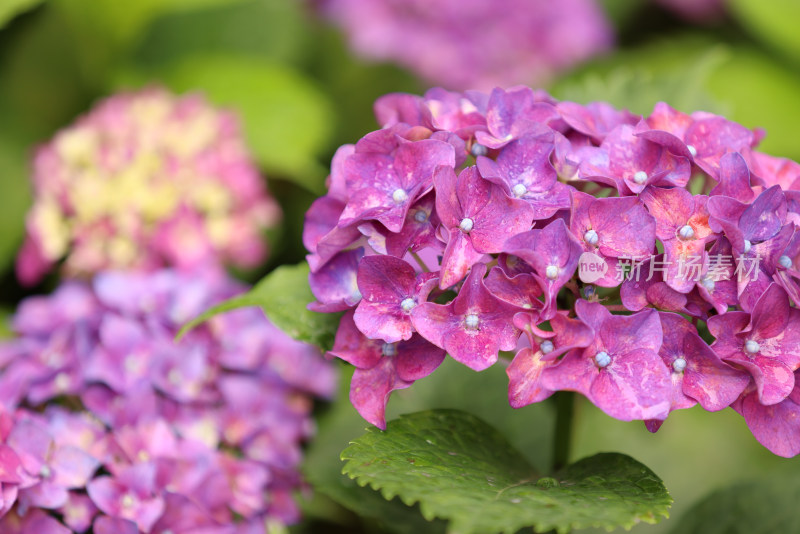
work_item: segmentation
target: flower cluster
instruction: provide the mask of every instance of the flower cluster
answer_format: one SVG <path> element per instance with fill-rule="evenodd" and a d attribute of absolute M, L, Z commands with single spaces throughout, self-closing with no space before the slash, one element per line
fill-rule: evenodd
<path fill-rule="evenodd" d="M 266 255 L 263 231 L 278 221 L 281 210 L 270 196 L 244 145 L 236 116 L 213 108 L 199 95 L 176 97 L 160 89 L 148 89 L 140 92 L 116 95 L 104 101 L 37 151 L 33 164 L 34 204 L 27 218 L 27 237 L 17 261 L 18 276 L 25 284 L 34 284 L 64 257 L 64 270 L 69 276 L 86 275 L 108 269 L 154 270 L 166 266 L 189 268 L 202 264 L 223 262 L 246 268 L 258 265 Z"/>
<path fill-rule="evenodd" d="M 432 2 L 425 0 L 319 0 L 321 11 L 345 30 L 354 50 L 363 57 L 376 60 L 397 62 L 431 81 L 455 89 L 487 89 L 497 85 L 510 85 L 518 83 L 543 83 L 553 75 L 608 49 L 612 42 L 612 31 L 599 5 L 593 0 L 562 0 L 558 2 L 547 0 L 447 0 Z"/>
<path fill-rule="evenodd" d="M 313 430 L 310 414 L 314 396 L 330 397 L 336 384 L 333 370 L 314 348 L 291 340 L 265 319 L 258 309 L 244 309 L 220 316 L 173 341 L 180 327 L 208 307 L 244 289 L 219 272 L 190 275 L 167 269 L 149 273 L 100 273 L 91 284 L 75 281 L 65 283 L 51 296 L 24 300 L 12 322 L 18 338 L 0 343 L 0 531 L 6 533 L 66 534 L 91 529 L 97 534 L 174 533 L 263 534 L 269 525 L 292 523 L 299 516 L 291 494 L 302 486 L 298 471 L 302 442 Z"/>
<path fill-rule="evenodd" d="M 375 107 L 380 129 L 339 150 L 333 161 L 328 194 L 314 202 L 307 215 L 304 237 L 311 269 L 310 285 L 318 301 L 311 308 L 324 312 L 345 311 L 332 354 L 355 365 L 350 400 L 368 421 L 382 428 L 389 394 L 433 372 L 447 355 L 478 372 L 494 364 L 503 350 L 515 352 L 508 368 L 510 405 L 520 407 L 543 400 L 559 389 L 580 392 L 606 413 L 621 420 L 642 420 L 655 432 L 671 411 L 699 405 L 711 412 L 730 406 L 743 415 L 756 438 L 776 454 L 790 457 L 800 452 L 800 323 L 800 232 L 800 164 L 754 150 L 762 134 L 711 113 L 683 114 L 660 102 L 649 116 L 637 116 L 602 103 L 559 102 L 544 93 L 519 87 L 461 94 L 434 88 L 422 97 L 397 93 L 380 98 Z M 618 277 L 620 262 L 640 257 L 649 277 Z M 696 256 L 700 275 L 687 277 L 679 267 Z M 578 266 L 599 260 L 588 285 Z M 754 269 L 734 274 L 739 259 L 753 259 Z M 720 264 L 717 257 L 737 260 Z"/>

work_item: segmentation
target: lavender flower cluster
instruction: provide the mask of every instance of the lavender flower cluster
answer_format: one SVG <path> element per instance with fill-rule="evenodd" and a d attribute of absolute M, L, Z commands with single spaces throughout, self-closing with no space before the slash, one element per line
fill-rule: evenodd
<path fill-rule="evenodd" d="M 258 266 L 267 254 L 262 232 L 278 222 L 281 210 L 267 192 L 264 183 L 245 146 L 236 115 L 213 108 L 200 95 L 176 96 L 162 89 L 152 88 L 137 92 L 117 94 L 98 104 L 91 112 L 57 134 L 51 142 L 38 149 L 33 162 L 34 204 L 27 218 L 27 237 L 17 261 L 17 276 L 26 284 L 35 284 L 62 259 L 66 276 L 85 276 L 106 269 L 154 270 L 168 265 L 187 270 L 211 263 L 230 264 L 244 268 Z"/>
<path fill-rule="evenodd" d="M 646 118 L 602 103 L 559 102 L 543 92 L 519 86 L 508 90 L 456 93 L 434 88 L 422 97 L 391 93 L 374 105 L 381 128 L 338 150 L 333 162 L 328 194 L 316 201 L 307 214 L 304 237 L 311 269 L 310 284 L 317 301 L 311 308 L 323 312 L 344 312 L 331 354 L 356 366 L 349 398 L 364 418 L 376 426 L 385 427 L 385 406 L 392 392 L 432 373 L 447 355 L 478 372 L 494 365 L 503 351 L 515 352 L 508 368 L 510 405 L 517 408 L 540 401 L 561 390 L 578 391 L 606 413 L 620 420 L 644 420 L 651 431 L 657 430 L 671 411 L 698 405 L 713 412 L 730 406 L 744 417 L 756 439 L 776 454 L 792 457 L 800 452 L 800 312 L 800 231 L 800 164 L 754 150 L 763 135 L 710 112 L 681 113 L 660 102 Z M 625 257 L 663 264 L 648 279 L 614 276 Z M 576 272 L 584 254 L 601 260 L 608 268 L 587 285 Z M 717 257 L 759 259 L 748 272 L 734 276 L 735 262 L 711 263 Z M 678 266 L 689 257 L 701 257 L 698 277 L 681 276 Z"/>
<path fill-rule="evenodd" d="M 519 83 L 542 84 L 558 73 L 609 49 L 613 41 L 612 29 L 600 5 L 593 0 L 563 0 L 556 2 L 546 0 L 442 0 L 317 0 L 322 13 L 343 28 L 355 53 L 373 60 L 397 62 L 426 79 L 455 89 L 482 88 Z"/>
<path fill-rule="evenodd" d="M 213 318 L 175 343 L 174 338 L 181 326 L 212 305 L 242 291 L 243 287 L 218 271 L 190 274 L 164 269 L 155 273 L 111 272 L 98 274 L 91 283 L 67 281 L 51 296 L 30 298 L 22 303 L 12 323 L 19 336 L 0 345 L 0 532 L 9 533 L 65 534 L 93 529 L 94 534 L 180 533 L 263 534 L 269 527 L 297 521 L 299 513 L 291 495 L 301 486 L 298 470 L 302 442 L 314 430 L 310 416 L 314 396 L 332 396 L 336 376 L 315 348 L 293 341 L 269 323 L 258 309 L 244 309 Z"/>

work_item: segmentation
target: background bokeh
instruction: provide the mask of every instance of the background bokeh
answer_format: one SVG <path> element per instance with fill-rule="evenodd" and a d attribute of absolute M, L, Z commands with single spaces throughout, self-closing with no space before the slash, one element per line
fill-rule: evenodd
<path fill-rule="evenodd" d="M 397 91 L 424 92 L 431 84 L 394 64 L 369 62 L 352 53 L 342 32 L 317 14 L 317 3 L 283 0 L 0 0 L 0 318 L 8 315 L 25 295 L 47 291 L 55 281 L 47 278 L 39 287 L 21 288 L 13 271 L 13 258 L 22 240 L 25 214 L 30 202 L 28 163 L 33 149 L 90 107 L 98 99 L 121 89 L 160 84 L 179 92 L 202 91 L 212 101 L 240 112 L 251 148 L 285 214 L 283 225 L 269 236 L 274 244 L 269 264 L 243 277 L 255 280 L 274 266 L 303 260 L 301 238 L 303 214 L 313 199 L 323 192 L 329 161 L 336 148 L 376 128 L 371 103 L 383 93 Z M 549 81 L 546 87 L 555 97 L 583 102 L 602 100 L 644 114 L 660 99 L 683 111 L 704 110 L 720 113 L 749 127 L 763 127 L 767 134 L 761 146 L 768 153 L 800 160 L 797 125 L 800 120 L 800 3 L 776 0 L 734 0 L 719 3 L 710 16 L 683 16 L 665 1 L 607 0 L 600 5 L 613 25 L 617 45 L 610 51 Z M 775 458 L 752 438 L 742 419 L 731 410 L 709 415 L 698 408 L 674 413 L 658 434 L 649 434 L 641 423 L 621 423 L 606 416 L 587 402 L 577 404 L 574 459 L 600 451 L 620 451 L 642 461 L 662 477 L 675 498 L 672 519 L 656 526 L 640 525 L 633 532 L 669 532 L 693 503 L 710 491 L 744 479 L 800 471 L 800 460 Z M 309 520 L 296 531 L 367 530 L 409 531 L 441 530 L 442 524 L 404 523 L 394 515 L 404 511 L 369 498 L 339 475 L 338 452 L 365 427 L 343 395 L 338 404 L 320 408 L 319 439 L 311 445 L 305 470 L 311 483 L 321 491 L 305 504 Z M 535 465 L 549 462 L 549 433 L 553 418 L 548 403 L 513 411 L 505 404 L 505 374 L 498 368 L 477 375 L 454 364 L 395 396 L 389 415 L 420 409 L 447 406 L 468 408 L 503 428 Z"/>

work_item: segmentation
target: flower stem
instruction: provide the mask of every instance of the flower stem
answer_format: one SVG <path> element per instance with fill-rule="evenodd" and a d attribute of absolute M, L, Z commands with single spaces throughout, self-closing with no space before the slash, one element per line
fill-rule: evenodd
<path fill-rule="evenodd" d="M 569 391 L 559 391 L 554 396 L 556 408 L 556 417 L 553 447 L 553 455 L 552 470 L 556 471 L 563 468 L 568 464 L 571 445 L 572 433 L 572 422 L 574 410 L 574 393 Z"/>

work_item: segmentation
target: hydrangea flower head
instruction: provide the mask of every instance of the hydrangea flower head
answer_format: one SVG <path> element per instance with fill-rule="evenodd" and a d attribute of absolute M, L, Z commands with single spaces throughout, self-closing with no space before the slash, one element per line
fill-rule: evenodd
<path fill-rule="evenodd" d="M 207 264 L 230 264 L 246 268 L 258 265 L 267 254 L 263 231 L 277 223 L 280 214 L 246 148 L 236 115 L 213 108 L 200 95 L 175 96 L 161 89 L 153 88 L 109 97 L 37 150 L 33 163 L 34 204 L 27 218 L 27 237 L 17 261 L 17 274 L 24 283 L 35 283 L 62 259 L 65 273 L 71 276 L 88 275 L 106 269 L 129 269 L 152 270 L 166 266 L 189 268 Z"/>
<path fill-rule="evenodd" d="M 208 307 L 245 289 L 216 269 L 189 274 L 175 269 L 151 272 L 100 272 L 91 283 L 67 280 L 53 295 L 24 300 L 12 322 L 18 337 L 0 343 L 0 457 L 0 532 L 25 532 L 127 532 L 138 533 L 243 531 L 266 523 L 288 524 L 297 520 L 299 512 L 290 495 L 303 485 L 298 469 L 302 442 L 314 432 L 310 414 L 314 397 L 331 397 L 335 387 L 335 373 L 317 350 L 288 338 L 255 309 L 243 309 L 217 317 L 174 341 L 182 325 Z"/>
<path fill-rule="evenodd" d="M 797 383 L 800 361 L 798 309 L 800 302 L 800 191 L 800 165 L 756 151 L 761 135 L 723 117 L 703 112 L 685 114 L 660 102 L 648 116 L 637 116 L 604 103 L 559 102 L 541 91 L 518 87 L 460 94 L 434 88 L 422 97 L 396 94 L 382 97 L 375 106 L 381 129 L 336 153 L 328 193 L 308 210 L 306 229 L 311 287 L 318 300 L 310 306 L 321 311 L 346 311 L 333 354 L 357 367 L 350 398 L 365 418 L 383 429 L 386 404 L 393 390 L 412 387 L 414 380 L 435 371 L 444 354 L 476 371 L 507 363 L 510 405 L 517 408 L 545 399 L 558 391 L 577 391 L 610 416 L 623 420 L 641 420 L 655 432 L 673 411 L 698 405 L 711 412 L 731 407 L 743 415 L 757 439 L 775 453 L 788 456 L 800 453 Z M 403 163 L 414 184 L 408 210 L 388 223 L 381 211 L 361 210 L 356 218 L 345 208 L 376 175 L 374 161 L 396 161 L 399 146 L 416 145 L 419 159 Z M 447 147 L 448 161 L 428 149 L 435 142 Z M 374 198 L 390 200 L 386 189 Z"/>
<path fill-rule="evenodd" d="M 449 0 L 433 3 L 422 0 L 322 0 L 319 4 L 322 13 L 340 26 L 346 32 L 352 48 L 364 58 L 381 61 L 393 61 L 410 69 L 425 79 L 457 89 L 489 89 L 497 85 L 513 85 L 519 83 L 543 83 L 559 72 L 608 49 L 612 41 L 611 27 L 597 4 L 588 0 L 572 0 L 557 2 L 542 0 L 503 0 L 494 2 Z"/>

